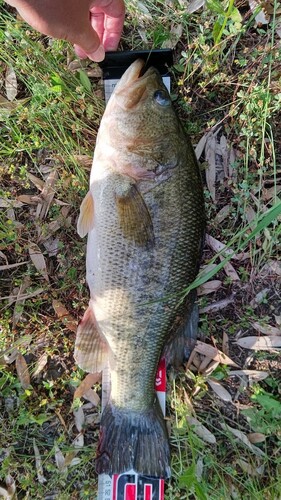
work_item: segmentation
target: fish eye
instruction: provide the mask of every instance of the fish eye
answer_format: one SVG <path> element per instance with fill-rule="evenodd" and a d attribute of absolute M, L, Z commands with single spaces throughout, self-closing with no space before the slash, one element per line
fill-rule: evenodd
<path fill-rule="evenodd" d="M 170 103 L 170 99 L 168 95 L 167 95 L 165 91 L 161 90 L 156 90 L 158 91 L 155 91 L 153 96 L 155 101 L 160 105 L 163 106 L 168 106 Z"/>

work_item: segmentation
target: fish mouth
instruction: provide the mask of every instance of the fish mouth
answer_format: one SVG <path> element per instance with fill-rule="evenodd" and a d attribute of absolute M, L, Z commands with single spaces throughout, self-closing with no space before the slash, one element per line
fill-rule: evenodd
<path fill-rule="evenodd" d="M 148 93 L 149 88 L 158 88 L 161 78 L 158 70 L 151 66 L 146 69 L 147 63 L 141 59 L 136 59 L 124 73 L 115 89 L 114 93 L 119 102 L 124 109 L 128 109 L 133 107 L 144 100 Z"/>
<path fill-rule="evenodd" d="M 127 85 L 131 84 L 135 82 L 143 82 L 145 79 L 154 74 L 158 74 L 158 72 L 155 68 L 150 66 L 145 72 L 145 69 L 147 64 L 148 63 L 141 59 L 136 59 L 130 66 L 123 75 L 120 81 L 120 86 Z"/>

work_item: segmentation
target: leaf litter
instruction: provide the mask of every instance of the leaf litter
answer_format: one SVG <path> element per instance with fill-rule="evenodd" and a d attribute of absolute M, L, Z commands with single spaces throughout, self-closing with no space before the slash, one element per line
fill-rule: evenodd
<path fill-rule="evenodd" d="M 18 92 L 17 79 L 15 71 L 13 67 L 11 66 L 7 66 L 5 76 L 5 86 L 7 99 L 10 101 L 14 101 L 16 97 Z"/>

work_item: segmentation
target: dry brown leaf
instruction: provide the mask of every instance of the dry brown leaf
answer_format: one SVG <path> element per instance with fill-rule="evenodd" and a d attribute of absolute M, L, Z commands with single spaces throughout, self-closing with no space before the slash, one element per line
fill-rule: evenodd
<path fill-rule="evenodd" d="M 247 221 L 251 226 L 253 229 L 254 227 L 253 223 L 252 225 L 251 223 L 256 220 L 257 215 L 253 208 L 249 205 L 248 204 L 245 210 L 246 217 Z"/>
<path fill-rule="evenodd" d="M 169 39 L 163 42 L 162 47 L 163 48 L 167 48 L 174 49 L 178 43 L 181 38 L 183 31 L 183 27 L 181 23 L 172 23 L 170 30 L 170 35 Z"/>
<path fill-rule="evenodd" d="M 7 488 L 1 487 L 0 488 L 0 497 L 4 499 L 11 500 L 16 500 L 17 498 L 16 489 L 16 485 L 14 480 L 10 474 L 8 474 L 5 479 L 6 487 Z"/>
<path fill-rule="evenodd" d="M 252 444 L 264 442 L 266 440 L 266 436 L 262 433 L 255 432 L 253 433 L 249 433 L 247 436 L 249 440 Z"/>
<path fill-rule="evenodd" d="M 57 444 L 54 445 L 55 455 L 55 459 L 57 467 L 61 473 L 63 473 L 67 472 L 67 467 L 65 463 L 65 459 L 64 456 L 59 448 Z"/>
<path fill-rule="evenodd" d="M 206 356 L 204 356 L 203 359 L 199 365 L 198 369 L 199 373 L 205 373 L 206 370 L 208 366 L 212 363 L 212 359 Z M 197 353 L 195 354 L 198 356 L 200 356 Z M 197 365 L 194 362 L 195 366 Z"/>
<path fill-rule="evenodd" d="M 240 281 L 240 278 L 233 266 L 230 262 L 226 262 L 224 265 L 224 270 L 227 276 L 231 278 L 232 281 Z M 220 257 L 221 261 L 224 260 L 224 259 L 221 255 Z"/>
<path fill-rule="evenodd" d="M 78 449 L 76 450 L 79 451 L 79 449 L 83 448 L 84 444 L 84 436 L 83 432 L 80 432 L 75 438 L 72 443 L 72 447 L 73 446 Z"/>
<path fill-rule="evenodd" d="M 33 378 L 39 377 L 38 376 L 42 371 L 46 365 L 48 361 L 48 355 L 47 353 L 43 353 L 38 360 L 36 365 L 34 373 L 32 375 Z"/>
<path fill-rule="evenodd" d="M 2 119 L 9 116 L 11 111 L 17 107 L 19 101 L 13 102 L 10 101 L 0 94 L 0 115 L 1 119 Z"/>
<path fill-rule="evenodd" d="M 39 200 L 38 196 L 30 195 L 19 195 L 17 198 L 17 200 L 23 204 L 31 205 L 35 205 L 37 204 Z"/>
<path fill-rule="evenodd" d="M 83 62 L 82 60 L 74 59 L 69 62 L 67 66 L 68 70 L 72 72 L 76 72 L 78 69 L 82 69 L 83 67 Z"/>
<path fill-rule="evenodd" d="M 197 435 L 206 442 L 210 444 L 215 444 L 216 442 L 216 437 L 202 424 L 195 418 L 191 416 L 187 416 L 187 421 Z"/>
<path fill-rule="evenodd" d="M 22 265 L 28 264 L 28 261 L 22 261 L 24 262 L 20 262 L 12 264 L 1 265 L 0 267 L 0 271 L 10 269 L 15 268 Z"/>
<path fill-rule="evenodd" d="M 202 308 L 200 308 L 199 313 L 200 314 L 202 314 L 213 311 L 214 312 L 218 311 L 228 306 L 228 305 L 233 303 L 235 297 L 236 296 L 232 295 L 228 297 L 219 301 L 214 302 Z"/>
<path fill-rule="evenodd" d="M 224 176 L 227 178 L 233 178 L 234 176 L 233 165 L 236 159 L 236 153 L 234 149 L 230 144 L 229 146 L 226 136 L 222 133 L 220 140 L 219 147 L 220 145 L 220 151 L 218 147 L 218 151 L 220 155 L 221 155 L 223 164 L 224 172 Z"/>
<path fill-rule="evenodd" d="M 17 374 L 19 378 L 21 385 L 23 389 L 27 389 L 30 385 L 30 378 L 28 366 L 23 355 L 19 352 L 16 358 L 16 366 Z"/>
<path fill-rule="evenodd" d="M 65 466 L 71 466 L 76 465 L 78 464 L 80 460 L 76 458 L 75 458 L 82 447 L 83 449 L 84 443 L 84 437 L 83 433 L 80 432 L 77 437 L 73 440 L 72 445 L 75 449 L 73 449 L 67 453 L 66 453 L 64 461 Z"/>
<path fill-rule="evenodd" d="M 197 292 L 199 296 L 206 295 L 212 293 L 213 293 L 218 290 L 221 286 L 222 285 L 222 281 L 218 280 L 213 280 L 206 282 L 202 285 L 198 287 Z"/>
<path fill-rule="evenodd" d="M 5 198 L 0 198 L 0 208 L 21 208 L 23 205 L 23 203 L 17 200 L 18 199 L 13 200 Z"/>
<path fill-rule="evenodd" d="M 101 373 L 95 373 L 93 374 L 89 373 L 80 384 L 76 389 L 74 393 L 74 399 L 83 397 L 86 392 L 96 383 L 100 381 L 101 381 Z"/>
<path fill-rule="evenodd" d="M 6 350 L 5 351 L 0 353 L 0 363 L 1 365 L 12 364 L 16 359 L 19 353 L 18 349 L 15 348 L 11 348 Z"/>
<path fill-rule="evenodd" d="M 198 10 L 205 5 L 206 0 L 191 0 L 188 5 L 187 10 L 188 13 L 192 13 Z"/>
<path fill-rule="evenodd" d="M 89 401 L 95 406 L 97 406 L 100 402 L 100 398 L 96 392 L 92 389 L 89 389 L 84 393 L 83 398 Z"/>
<path fill-rule="evenodd" d="M 211 195 L 213 201 L 216 202 L 216 190 L 215 186 L 216 180 L 216 159 L 217 141 L 215 136 L 209 134 L 206 141 L 205 150 L 205 158 L 207 162 L 206 175 L 206 182 Z"/>
<path fill-rule="evenodd" d="M 227 332 L 223 332 L 222 346 L 222 350 L 224 354 L 229 355 L 229 339 L 227 334 L 225 333 Z"/>
<path fill-rule="evenodd" d="M 79 165 L 80 166 L 84 167 L 86 170 L 90 170 L 92 166 L 93 160 L 94 159 L 90 156 L 86 155 L 73 155 L 74 158 Z"/>
<path fill-rule="evenodd" d="M 199 141 L 195 149 L 195 154 L 198 161 L 202 155 L 205 148 L 206 143 L 208 135 L 208 133 L 205 133 Z"/>
<path fill-rule="evenodd" d="M 280 326 L 281 326 L 281 315 L 275 315 L 274 313 L 275 320 L 277 325 Z"/>
<path fill-rule="evenodd" d="M 212 361 L 207 367 L 204 372 L 205 377 L 206 376 L 210 376 L 213 371 L 218 367 L 220 363 L 217 361 Z"/>
<path fill-rule="evenodd" d="M 60 243 L 61 243 L 59 239 L 57 238 L 52 238 L 52 237 L 42 242 L 47 252 L 49 257 L 56 256 L 59 252 L 61 248 Z"/>
<path fill-rule="evenodd" d="M 222 207 L 216 215 L 213 221 L 214 223 L 221 224 L 227 217 L 228 219 L 231 210 L 231 206 L 229 205 L 224 205 L 226 206 Z"/>
<path fill-rule="evenodd" d="M 263 371 L 254 370 L 250 370 L 244 369 L 246 370 L 234 370 L 229 373 L 229 376 L 246 376 L 253 381 L 256 382 L 266 379 L 269 375 L 269 372 Z"/>
<path fill-rule="evenodd" d="M 33 446 L 35 458 L 35 462 L 37 474 L 37 477 L 40 484 L 44 484 L 47 481 L 45 477 L 44 478 L 42 463 L 41 456 L 38 447 L 36 443 L 35 438 L 33 438 Z"/>
<path fill-rule="evenodd" d="M 35 186 L 39 191 L 42 191 L 44 187 L 44 183 L 45 184 L 43 179 L 39 178 L 36 176 L 30 173 L 27 173 L 27 175 L 29 179 Z"/>
<path fill-rule="evenodd" d="M 54 299 L 52 302 L 53 307 L 58 317 L 69 330 L 74 332 L 75 334 L 77 330 L 77 322 L 74 317 L 70 314 L 63 304 L 59 301 Z"/>
<path fill-rule="evenodd" d="M 36 296 L 44 292 L 45 290 L 41 288 L 27 294 L 23 294 L 20 298 L 21 300 L 25 300 Z M 11 296 L 0 297 L 0 300 L 9 299 L 9 303 L 10 305 L 17 300 L 17 295 L 9 295 Z"/>
<path fill-rule="evenodd" d="M 37 209 L 36 212 L 36 217 L 42 219 L 44 219 L 46 216 L 53 200 L 55 193 L 55 185 L 58 178 L 58 174 L 56 170 L 55 169 L 50 172 L 44 184 L 41 195 L 42 199 L 41 203 L 38 203 Z"/>
<path fill-rule="evenodd" d="M 269 266 L 270 270 L 275 274 L 279 276 L 281 276 L 281 262 L 276 260 L 269 260 L 266 265 Z"/>
<path fill-rule="evenodd" d="M 223 256 L 231 256 L 231 258 L 235 258 L 236 256 L 234 252 L 231 248 L 226 248 L 226 245 L 215 238 L 208 234 L 206 234 L 206 242 L 212 250 L 213 250 L 218 253 L 221 252 L 223 252 Z"/>
<path fill-rule="evenodd" d="M 49 279 L 45 259 L 39 247 L 34 243 L 30 242 L 28 250 L 29 250 L 30 257 L 33 263 L 37 270 L 45 279 L 49 284 Z"/>
<path fill-rule="evenodd" d="M 85 423 L 85 417 L 84 412 L 82 407 L 80 407 L 78 408 L 73 410 L 74 417 L 75 421 L 75 425 L 79 433 L 80 432 L 81 432 Z"/>
<path fill-rule="evenodd" d="M 85 69 L 86 74 L 90 77 L 93 78 L 97 78 L 102 79 L 102 69 L 98 66 L 94 66 L 96 67 L 89 67 Z"/>
<path fill-rule="evenodd" d="M 262 195 L 262 199 L 266 202 L 270 201 L 271 200 L 276 196 L 274 195 L 279 195 L 281 191 L 281 185 L 277 185 L 267 189 L 263 189 Z M 280 26 L 281 28 L 281 25 Z"/>
<path fill-rule="evenodd" d="M 276 348 L 281 347 L 281 337 L 279 336 L 270 336 L 264 337 L 252 336 L 248 336 L 250 337 L 245 337 L 240 339 L 235 342 L 238 345 L 243 348 L 250 349 L 257 351 L 262 350 L 271 350 Z"/>
<path fill-rule="evenodd" d="M 255 467 L 251 464 L 242 459 L 238 459 L 237 458 L 236 463 L 242 470 L 244 472 L 251 476 L 255 476 L 262 475 L 264 472 L 264 465 L 258 466 L 260 467 Z"/>
<path fill-rule="evenodd" d="M 20 286 L 15 304 L 13 313 L 13 317 L 12 328 L 14 329 L 21 317 L 23 312 L 25 299 L 22 299 L 22 297 L 27 288 L 30 286 L 31 282 L 30 276 L 26 275 L 23 280 Z"/>
<path fill-rule="evenodd" d="M 261 333 L 268 335 L 275 335 L 280 336 L 281 334 L 281 328 L 275 327 L 268 324 L 262 325 L 257 322 L 253 322 L 252 325 L 254 328 L 256 330 Z"/>
<path fill-rule="evenodd" d="M 207 382 L 219 398 L 226 402 L 231 402 L 232 400 L 231 394 L 217 381 L 213 379 L 208 379 Z"/>
<path fill-rule="evenodd" d="M 257 25 L 263 25 L 268 24 L 270 20 L 270 16 L 266 13 L 264 9 L 260 9 L 263 3 L 261 0 L 249 0 L 249 5 L 252 12 L 254 13 L 259 10 L 255 17 L 255 22 L 256 20 Z"/>
<path fill-rule="evenodd" d="M 199 458 L 196 463 L 195 474 L 196 477 L 198 482 L 201 482 L 203 474 L 204 465 L 203 460 L 202 458 Z"/>
<path fill-rule="evenodd" d="M 13 347 L 10 347 L 1 352 L 0 350 L 0 364 L 9 364 L 13 363 L 16 359 L 19 353 L 17 347 L 21 346 L 25 347 L 29 345 L 30 344 L 32 340 L 32 336 L 30 335 L 26 335 L 21 338 L 15 342 Z"/>
<path fill-rule="evenodd" d="M 234 362 L 226 355 L 223 352 L 212 346 L 204 343 L 200 341 L 197 341 L 194 350 L 200 354 L 202 354 L 216 361 L 218 361 L 222 364 L 225 364 L 231 366 L 238 367 L 239 369 L 239 366 Z"/>
<path fill-rule="evenodd" d="M 18 92 L 17 81 L 16 73 L 15 72 L 12 66 L 8 66 L 5 73 L 5 86 L 7 98 L 10 101 L 14 101 Z"/>
<path fill-rule="evenodd" d="M 201 358 L 197 352 L 195 351 L 193 359 L 193 364 L 197 369 L 198 370 L 201 364 Z"/>
<path fill-rule="evenodd" d="M 236 437 L 253 452 L 256 456 L 261 457 L 266 456 L 266 454 L 259 448 L 253 445 L 252 444 L 249 440 L 245 433 L 237 429 L 235 429 L 229 426 L 226 423 L 222 422 L 220 424 L 223 429 L 230 432 Z"/>

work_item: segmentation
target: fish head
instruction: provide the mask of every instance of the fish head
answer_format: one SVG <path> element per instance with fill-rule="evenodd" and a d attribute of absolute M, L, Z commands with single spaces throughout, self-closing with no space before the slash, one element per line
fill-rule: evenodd
<path fill-rule="evenodd" d="M 135 163 L 139 165 L 143 162 L 139 172 L 143 171 L 144 167 L 148 172 L 147 177 L 153 177 L 158 166 L 169 165 L 173 167 L 177 164 L 179 153 L 177 145 L 182 141 L 183 131 L 172 104 L 170 96 L 157 69 L 153 67 L 146 68 L 145 61 L 138 59 L 133 62 L 120 79 L 107 105 L 103 121 L 104 135 L 107 135 L 107 143 L 116 150 L 122 150 L 123 160 L 126 154 L 130 156 L 131 164 Z M 132 171 L 128 173 L 134 177 Z"/>
<path fill-rule="evenodd" d="M 162 94 L 162 105 L 168 107 L 170 103 L 169 95 L 163 83 L 160 75 L 157 69 L 152 66 L 145 70 L 145 61 L 138 59 L 133 62 L 123 75 L 118 84 L 113 94 L 114 96 L 115 105 L 119 106 L 125 110 L 134 110 L 135 112 L 140 109 L 144 112 L 144 107 L 153 106 L 154 102 L 157 102 L 157 98 L 154 97 L 154 93 Z"/>

